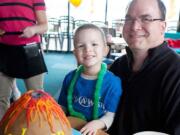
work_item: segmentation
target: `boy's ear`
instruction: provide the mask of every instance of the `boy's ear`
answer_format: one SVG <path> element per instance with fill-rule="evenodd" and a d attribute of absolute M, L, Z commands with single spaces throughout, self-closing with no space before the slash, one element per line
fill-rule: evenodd
<path fill-rule="evenodd" d="M 105 45 L 104 50 L 104 57 L 106 57 L 110 50 L 109 46 L 107 45 Z"/>

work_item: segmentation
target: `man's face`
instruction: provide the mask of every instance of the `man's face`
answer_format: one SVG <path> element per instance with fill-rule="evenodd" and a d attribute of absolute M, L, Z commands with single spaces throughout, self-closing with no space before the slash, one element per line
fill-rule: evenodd
<path fill-rule="evenodd" d="M 164 39 L 164 35 L 165 27 L 166 26 L 165 22 L 160 19 L 162 19 L 161 16 L 160 11 L 158 7 L 158 4 L 156 0 L 134 0 L 132 4 L 130 6 L 126 15 L 126 19 L 123 30 L 123 36 L 126 41 L 131 49 L 138 49 L 147 50 L 150 48 L 152 48 L 162 43 Z M 156 19 L 154 22 L 153 19 Z"/>

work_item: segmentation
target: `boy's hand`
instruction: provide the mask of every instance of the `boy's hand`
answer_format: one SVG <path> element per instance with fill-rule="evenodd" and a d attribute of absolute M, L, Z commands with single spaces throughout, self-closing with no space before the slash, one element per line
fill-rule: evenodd
<path fill-rule="evenodd" d="M 95 135 L 98 129 L 104 129 L 105 127 L 105 126 L 104 122 L 103 122 L 99 120 L 95 120 L 88 122 L 80 131 L 82 135 Z"/>

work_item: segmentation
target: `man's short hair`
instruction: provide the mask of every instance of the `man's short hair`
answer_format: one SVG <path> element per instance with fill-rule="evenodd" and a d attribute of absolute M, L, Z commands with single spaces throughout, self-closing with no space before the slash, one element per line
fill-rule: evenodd
<path fill-rule="evenodd" d="M 160 11 L 161 17 L 161 19 L 165 20 L 166 18 L 166 8 L 163 2 L 161 1 L 163 0 L 157 0 L 158 6 Z M 133 0 L 128 4 L 127 9 L 128 11 L 129 6 L 132 4 Z"/>
<path fill-rule="evenodd" d="M 161 14 L 161 17 L 164 21 L 166 18 L 166 8 L 163 2 L 161 1 L 163 0 L 157 0 L 159 9 Z"/>

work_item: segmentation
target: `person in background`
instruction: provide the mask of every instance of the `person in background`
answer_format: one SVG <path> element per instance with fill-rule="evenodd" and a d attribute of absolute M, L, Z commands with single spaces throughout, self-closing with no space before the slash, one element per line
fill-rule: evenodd
<path fill-rule="evenodd" d="M 162 132 L 167 134 L 176 135 L 180 135 L 180 64 L 180 57 L 173 50 L 169 48 L 164 38 L 164 34 L 166 26 L 165 18 L 166 14 L 166 8 L 161 0 L 132 0 L 129 6 L 126 14 L 125 19 L 123 30 L 123 36 L 128 45 L 127 49 L 126 47 L 127 54 L 117 59 L 112 65 L 110 69 L 115 75 L 119 76 L 122 80 L 122 85 L 123 91 L 119 106 L 112 126 L 108 132 L 112 135 L 130 135 L 134 134 L 138 132 L 147 131 L 151 131 Z"/>
<path fill-rule="evenodd" d="M 106 130 L 111 126 L 121 94 L 121 83 L 120 79 L 113 74 L 107 70 L 106 64 L 102 63 L 103 57 L 107 54 L 107 50 L 106 39 L 104 34 L 102 30 L 98 27 L 92 24 L 84 24 L 77 29 L 74 36 L 74 54 L 80 66 L 76 69 L 67 74 L 63 82 L 63 84 L 58 102 L 64 109 L 67 115 L 79 118 L 89 122 L 79 131 L 84 135 L 94 135 L 98 129 Z"/>
<path fill-rule="evenodd" d="M 15 101 L 21 96 L 21 93 L 16 84 L 16 82 L 15 80 L 12 88 L 12 100 Z M 0 36 L 4 34 L 6 32 L 0 29 Z"/>
<path fill-rule="evenodd" d="M 11 94 L 15 83 L 15 78 L 19 78 L 24 79 L 26 86 L 27 90 L 33 89 L 34 90 L 39 89 L 43 89 L 43 73 L 48 71 L 47 70 L 43 57 L 40 44 L 40 34 L 44 33 L 47 29 L 47 20 L 45 10 L 45 5 L 44 0 L 19 0 L 18 2 L 13 0 L 1 0 L 0 3 L 0 62 L 0 121 L 9 106 Z"/>

